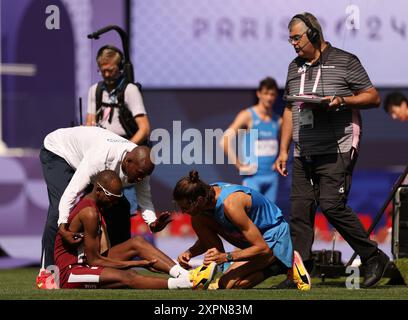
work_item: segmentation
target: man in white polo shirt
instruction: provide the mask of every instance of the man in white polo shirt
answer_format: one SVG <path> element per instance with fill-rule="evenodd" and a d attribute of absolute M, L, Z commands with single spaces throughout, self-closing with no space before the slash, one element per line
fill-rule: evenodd
<path fill-rule="evenodd" d="M 53 254 L 55 237 L 58 229 L 66 243 L 73 245 L 81 241 L 81 236 L 68 231 L 66 227 L 69 214 L 74 205 L 79 194 L 83 192 L 90 183 L 92 177 L 102 170 L 110 169 L 116 172 L 122 181 L 123 185 L 136 184 L 138 202 L 142 209 L 142 216 L 153 232 L 161 231 L 169 221 L 167 216 L 156 218 L 152 202 L 148 176 L 154 171 L 154 165 L 150 157 L 150 149 L 144 146 L 139 146 L 107 130 L 96 127 L 74 127 L 70 128 L 59 129 L 47 135 L 40 153 L 40 158 L 47 187 L 50 204 L 42 241 L 42 268 L 55 264 Z M 129 215 L 123 215 L 123 219 L 129 219 Z M 117 227 L 113 224 L 112 231 Z"/>

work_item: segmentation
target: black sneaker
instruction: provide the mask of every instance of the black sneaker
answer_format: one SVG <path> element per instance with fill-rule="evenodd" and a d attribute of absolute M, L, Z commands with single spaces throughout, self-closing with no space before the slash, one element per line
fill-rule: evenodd
<path fill-rule="evenodd" d="M 389 261 L 390 261 L 389 257 L 382 251 L 378 249 L 378 253 L 374 256 L 368 259 L 365 264 L 365 273 L 364 280 L 362 284 L 362 288 L 368 288 L 373 286 L 378 283 L 384 274 Z"/>

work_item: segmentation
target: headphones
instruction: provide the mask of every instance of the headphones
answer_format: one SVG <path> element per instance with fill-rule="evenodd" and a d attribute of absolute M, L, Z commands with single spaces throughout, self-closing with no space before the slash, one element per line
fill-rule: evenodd
<path fill-rule="evenodd" d="M 110 45 L 106 45 L 104 46 L 103 46 L 98 50 L 96 60 L 98 60 L 101 55 L 102 55 L 104 50 L 108 49 L 113 51 L 119 54 L 120 58 L 120 60 L 118 64 L 119 70 L 122 71 L 124 66 L 124 56 L 122 52 L 117 47 Z"/>
<path fill-rule="evenodd" d="M 309 40 L 313 45 L 318 44 L 321 40 L 319 31 L 313 26 L 308 18 L 303 14 L 296 14 L 292 19 L 292 20 L 296 18 L 299 19 L 304 22 L 307 27 L 308 27 L 306 34 Z"/>

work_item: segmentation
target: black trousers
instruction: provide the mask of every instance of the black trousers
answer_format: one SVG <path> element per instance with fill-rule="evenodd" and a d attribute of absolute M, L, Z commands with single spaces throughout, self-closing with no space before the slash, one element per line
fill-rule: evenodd
<path fill-rule="evenodd" d="M 54 264 L 54 246 L 56 233 L 58 228 L 57 224 L 59 216 L 59 212 L 58 208 L 61 197 L 69 183 L 75 171 L 64 159 L 42 147 L 40 154 L 40 159 L 44 177 L 47 187 L 49 202 L 49 208 L 42 238 L 42 246 L 41 263 L 45 268 Z"/>
<path fill-rule="evenodd" d="M 40 154 L 40 159 L 44 177 L 47 187 L 49 202 L 49 208 L 42 238 L 42 245 L 41 262 L 45 268 L 54 264 L 54 247 L 56 234 L 58 229 L 59 207 L 59 202 L 75 171 L 64 159 L 42 147 Z M 102 211 L 107 227 L 108 235 L 112 246 L 130 239 L 130 206 L 125 197 L 122 197 L 119 202 L 107 210 Z"/>
<path fill-rule="evenodd" d="M 357 159 L 357 154 L 353 148 L 350 152 L 339 154 L 331 154 L 306 157 L 294 157 L 291 197 L 290 225 L 292 241 L 295 250 L 297 250 L 305 261 L 311 259 L 311 250 L 314 239 L 314 223 L 316 210 L 319 206 L 326 218 L 349 244 L 360 256 L 363 262 L 377 252 L 377 244 L 370 240 L 360 221 L 357 216 L 347 204 L 348 196 L 350 190 L 354 165 Z"/>

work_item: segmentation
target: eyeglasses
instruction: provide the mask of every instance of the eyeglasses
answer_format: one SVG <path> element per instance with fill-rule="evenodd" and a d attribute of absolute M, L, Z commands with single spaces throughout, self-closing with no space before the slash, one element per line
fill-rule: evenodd
<path fill-rule="evenodd" d="M 306 34 L 307 31 L 305 32 L 300 35 L 295 35 L 288 38 L 288 41 L 291 45 L 294 42 L 295 43 L 299 42 L 303 36 L 305 34 Z"/>
<path fill-rule="evenodd" d="M 97 184 L 104 192 L 107 196 L 112 196 L 120 198 L 123 196 L 123 192 L 122 191 L 119 195 L 111 193 L 111 192 L 106 189 L 101 185 L 97 182 Z"/>

